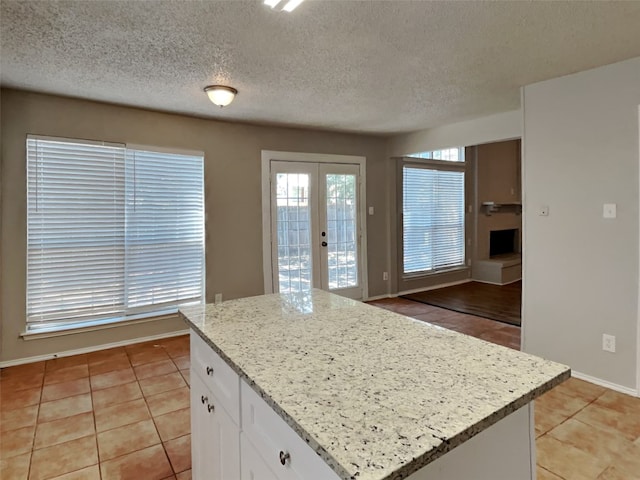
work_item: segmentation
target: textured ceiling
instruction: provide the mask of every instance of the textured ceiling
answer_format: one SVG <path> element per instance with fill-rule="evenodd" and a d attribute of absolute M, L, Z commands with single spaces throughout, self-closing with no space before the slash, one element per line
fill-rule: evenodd
<path fill-rule="evenodd" d="M 1 0 L 1 82 L 4 86 L 228 120 L 385 134 L 416 130 L 519 108 L 519 86 L 638 56 L 640 56 L 640 1 L 616 2 L 464 1 L 306 1 L 292 13 L 272 11 L 259 0 L 149 1 L 130 0 L 32 1 Z M 201 88 L 212 83 L 228 84 L 240 90 L 235 102 L 222 110 L 210 103 Z"/>

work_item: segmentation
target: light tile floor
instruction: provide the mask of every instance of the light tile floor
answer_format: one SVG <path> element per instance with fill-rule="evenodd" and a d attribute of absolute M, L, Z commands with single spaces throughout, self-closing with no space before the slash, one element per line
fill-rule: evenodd
<path fill-rule="evenodd" d="M 535 400 L 535 419 L 538 480 L 640 480 L 640 399 L 626 395 L 576 379 L 572 378 Z M 371 304 L 505 346 L 520 350 L 520 328 L 510 325 L 474 316 L 455 312 L 400 298 L 377 300 Z"/>
<path fill-rule="evenodd" d="M 77 480 L 122 479 L 151 480 L 169 479 L 182 480 L 191 478 L 189 399 L 189 340 L 187 335 L 164 340 L 144 343 L 3 369 L 0 374 L 0 479 L 5 480 Z"/>
<path fill-rule="evenodd" d="M 8 368 L 0 370 L 0 479 L 5 480 L 121 480 L 191 479 L 189 411 L 189 347 L 188 336 L 174 338 Z M 640 399 L 624 395 L 575 379 L 570 379 L 536 401 L 536 425 L 539 480 L 560 479 L 640 480 Z M 519 348 L 520 336 L 519 328 L 402 299 L 388 299 L 372 304 L 513 348 Z"/>

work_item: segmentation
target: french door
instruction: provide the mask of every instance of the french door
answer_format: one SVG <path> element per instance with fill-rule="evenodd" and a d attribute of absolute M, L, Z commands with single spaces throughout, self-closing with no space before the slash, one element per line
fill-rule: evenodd
<path fill-rule="evenodd" d="M 352 298 L 361 299 L 363 295 L 361 260 L 361 221 L 359 211 L 359 166 L 352 164 L 339 164 L 304 162 L 271 161 L 270 166 L 271 247 L 273 286 L 275 292 L 298 292 L 318 288 Z"/>

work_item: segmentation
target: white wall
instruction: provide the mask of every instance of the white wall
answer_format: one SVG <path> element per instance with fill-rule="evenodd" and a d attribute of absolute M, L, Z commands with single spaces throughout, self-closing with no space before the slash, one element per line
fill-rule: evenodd
<path fill-rule="evenodd" d="M 391 137 L 389 141 L 388 153 L 390 157 L 407 155 L 413 153 L 436 150 L 450 147 L 469 146 L 522 137 L 522 115 L 520 110 L 516 110 L 447 125 Z"/>
<path fill-rule="evenodd" d="M 570 365 L 575 371 L 630 389 L 636 389 L 638 336 L 639 172 L 638 106 L 640 102 L 640 57 L 627 61 L 528 86 L 523 91 L 524 132 L 523 141 L 524 251 L 523 346 L 526 351 Z M 617 337 L 617 351 L 614 355 L 601 350 L 603 332 Z M 602 219 L 603 203 L 616 203 L 619 211 L 617 219 Z M 537 216 L 539 206 L 549 206 L 549 217 Z"/>

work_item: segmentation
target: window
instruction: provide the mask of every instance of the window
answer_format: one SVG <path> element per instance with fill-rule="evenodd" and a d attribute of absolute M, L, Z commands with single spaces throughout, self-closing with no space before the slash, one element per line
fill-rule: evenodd
<path fill-rule="evenodd" d="M 465 260 L 464 237 L 464 164 L 458 153 L 454 159 L 446 161 L 436 160 L 426 160 L 422 162 L 407 162 L 403 166 L 402 222 L 403 244 L 403 274 L 429 273 L 440 270 L 463 266 Z M 433 158 L 444 156 L 436 152 L 430 152 Z"/>
<path fill-rule="evenodd" d="M 177 153 L 105 143 L 28 136 L 27 143 L 28 210 L 27 215 L 27 330 L 35 331 L 64 329 L 172 312 L 180 305 L 202 301 L 204 280 L 204 206 L 202 154 Z"/>
<path fill-rule="evenodd" d="M 460 162 L 465 162 L 464 153 L 464 147 L 456 147 L 441 150 L 415 153 L 408 155 L 409 157 L 425 159 L 430 159 L 447 161 Z"/>

